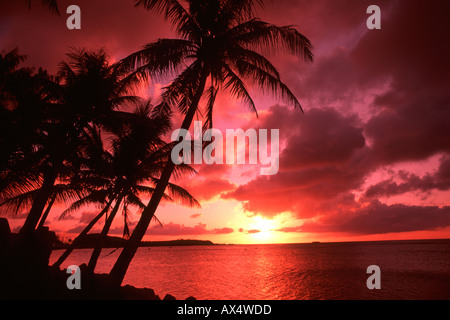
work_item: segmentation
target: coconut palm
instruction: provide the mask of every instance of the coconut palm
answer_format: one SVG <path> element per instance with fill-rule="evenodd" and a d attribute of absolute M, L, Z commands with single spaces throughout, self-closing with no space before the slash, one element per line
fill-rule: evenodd
<path fill-rule="evenodd" d="M 30 122 L 27 120 L 36 119 L 35 117 L 25 119 L 18 115 L 29 105 L 18 102 L 20 97 L 24 96 L 25 85 L 29 86 L 32 78 L 32 73 L 30 69 L 24 68 L 19 68 L 20 63 L 25 60 L 25 56 L 19 54 L 17 48 L 11 51 L 0 53 L 0 147 L 2 151 L 0 154 L 0 193 L 2 193 L 7 185 L 12 182 L 13 170 L 13 162 L 16 158 L 15 153 L 19 156 L 19 150 L 29 149 L 25 145 L 25 139 L 20 139 L 26 136 L 22 134 L 16 135 L 19 133 L 30 128 Z M 29 115 L 25 111 L 22 115 Z"/>
<path fill-rule="evenodd" d="M 44 211 L 45 206 L 51 201 L 57 180 L 63 180 L 67 178 L 68 168 L 77 168 L 83 141 L 82 136 L 86 134 L 86 128 L 92 124 L 96 124 L 116 131 L 126 113 L 117 110 L 127 104 L 135 102 L 139 99 L 131 94 L 137 83 L 137 79 L 134 75 L 130 77 L 124 67 L 118 64 L 109 64 L 107 54 L 102 50 L 92 51 L 72 49 L 67 55 L 69 60 L 61 63 L 58 76 L 57 91 L 54 96 L 54 100 L 47 119 L 42 142 L 35 145 L 35 155 L 39 160 L 40 187 L 36 191 L 28 216 L 20 232 L 24 236 L 31 235 L 38 223 Z"/>
<path fill-rule="evenodd" d="M 154 190 L 153 186 L 157 183 L 160 174 L 170 157 L 171 145 L 167 145 L 161 138 L 170 129 L 170 119 L 165 115 L 153 115 L 151 105 L 147 102 L 138 108 L 119 136 L 113 138 L 111 151 L 103 150 L 102 141 L 99 137 L 98 131 L 92 135 L 93 146 L 98 146 L 92 149 L 94 156 L 89 158 L 98 160 L 95 167 L 90 166 L 82 175 L 81 180 L 95 177 L 101 187 L 92 192 L 89 196 L 74 203 L 69 210 L 77 209 L 80 205 L 95 202 L 101 199 L 106 205 L 104 210 L 93 220 L 97 221 L 111 209 L 102 230 L 100 239 L 91 256 L 88 266 L 88 271 L 93 272 L 105 240 L 116 214 L 121 210 L 124 218 L 124 237 L 129 235 L 128 220 L 130 213 L 130 207 L 136 208 L 140 211 L 146 208 L 140 196 L 151 196 Z M 169 184 L 168 193 L 163 196 L 168 201 L 179 200 L 190 206 L 199 206 L 198 202 L 184 189 L 174 184 Z M 175 169 L 178 174 L 194 172 L 191 168 L 185 165 L 180 165 Z M 59 267 L 64 260 L 75 246 L 74 244 L 54 265 Z M 95 224 L 90 223 L 81 235 L 84 237 Z"/>
<path fill-rule="evenodd" d="M 124 59 L 123 63 L 143 78 L 157 78 L 174 75 L 173 80 L 165 87 L 162 95 L 167 106 L 176 107 L 184 114 L 184 120 L 180 128 L 188 130 L 195 115 L 200 109 L 202 96 L 207 96 L 203 112 L 206 116 L 205 124 L 211 127 L 214 103 L 218 90 L 228 89 L 231 95 L 242 100 L 252 111 L 256 112 L 256 106 L 248 91 L 246 83 L 250 83 L 279 97 L 285 102 L 301 110 L 300 102 L 282 81 L 277 70 L 264 54 L 280 51 L 298 56 L 307 61 L 313 61 L 312 47 L 310 41 L 292 26 L 277 26 L 257 19 L 254 15 L 255 3 L 262 5 L 262 1 L 244 0 L 189 0 L 182 2 L 175 0 L 140 0 L 135 3 L 151 10 L 155 10 L 171 22 L 179 36 L 179 39 L 161 39 L 145 45 L 143 49 Z M 145 232 L 155 212 L 168 184 L 175 165 L 169 161 L 164 170 L 148 205 L 144 210 L 127 244 L 112 269 L 110 274 L 114 282 L 120 284 Z"/>
<path fill-rule="evenodd" d="M 31 69 L 25 68 L 17 68 L 19 63 L 24 60 L 24 56 L 19 55 L 16 49 L 0 57 L 0 86 L 1 94 L 0 101 L 2 112 L 2 128 L 0 138 L 0 146 L 3 151 L 1 158 L 1 170 L 0 196 L 2 205 L 13 207 L 17 210 L 23 209 L 23 205 L 31 203 L 33 198 L 39 191 L 42 181 L 42 173 L 46 156 L 43 152 L 43 146 L 49 142 L 48 136 L 49 132 L 56 129 L 57 124 L 49 124 L 49 115 L 54 105 L 57 85 L 52 77 L 48 75 L 45 71 L 40 69 L 37 73 L 33 73 Z"/>
<path fill-rule="evenodd" d="M 0 146 L 2 150 L 0 160 L 0 167 L 2 178 L 0 185 L 0 193 L 11 182 L 14 175 L 13 169 L 20 159 L 28 157 L 33 151 L 33 146 L 43 133 L 41 129 L 51 102 L 51 87 L 52 79 L 45 71 L 40 69 L 36 74 L 29 68 L 19 67 L 20 63 L 24 61 L 26 57 L 18 53 L 18 48 L 4 54 L 0 54 L 0 110 L 1 114 L 0 121 Z"/>
<path fill-rule="evenodd" d="M 170 127 L 169 119 L 164 116 L 150 117 L 151 108 L 148 103 L 135 112 L 136 116 L 124 133 L 113 141 L 111 160 L 112 175 L 111 180 L 111 191 L 115 196 L 115 203 L 102 230 L 100 240 L 92 254 L 88 266 L 88 271 L 93 272 L 100 254 L 104 240 L 120 207 L 122 207 L 124 222 L 124 236 L 128 235 L 128 218 L 130 206 L 143 210 L 145 206 L 140 198 L 140 194 L 150 196 L 154 193 L 154 188 L 144 184 L 147 183 L 155 184 L 164 166 L 170 159 L 170 148 L 159 138 L 166 133 Z M 189 206 L 199 206 L 198 202 L 184 189 L 174 184 L 169 183 L 168 187 L 169 195 L 162 195 L 166 199 L 170 200 L 175 197 L 186 202 Z M 177 166 L 183 171 L 189 170 L 188 166 Z"/>

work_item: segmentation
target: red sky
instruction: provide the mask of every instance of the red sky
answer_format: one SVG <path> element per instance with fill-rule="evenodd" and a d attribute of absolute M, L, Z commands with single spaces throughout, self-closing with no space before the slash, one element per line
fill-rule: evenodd
<path fill-rule="evenodd" d="M 450 45 L 448 39 L 450 3 L 445 0 L 383 0 L 281 0 L 268 3 L 258 14 L 262 19 L 280 25 L 294 25 L 313 42 L 316 62 L 307 64 L 291 56 L 272 56 L 285 82 L 299 99 L 305 110 L 304 114 L 252 89 L 260 115 L 259 119 L 225 93 L 219 98 L 214 115 L 214 127 L 222 130 L 240 128 L 280 129 L 280 170 L 275 176 L 260 176 L 258 167 L 253 165 L 218 165 L 197 167 L 200 175 L 177 181 L 189 190 L 202 204 L 202 209 L 191 209 L 172 204 L 162 205 L 156 214 L 164 226 L 152 225 L 148 233 L 153 240 L 179 238 L 208 239 L 221 243 L 248 243 L 430 238 L 450 238 L 450 62 Z M 44 67 L 54 74 L 68 47 L 105 48 L 113 60 L 118 60 L 135 51 L 143 45 L 159 38 L 174 36 L 168 23 L 153 13 L 133 6 L 133 1 L 60 1 L 61 16 L 53 15 L 41 7 L 39 1 L 32 1 L 31 11 L 20 1 L 0 4 L 0 50 L 9 51 L 15 47 L 28 56 L 27 65 Z M 89 207 L 63 221 L 57 219 L 63 207 L 56 207 L 47 221 L 52 229 L 62 234 L 80 231 L 97 210 Z M 81 8 L 82 30 L 67 30 L 65 9 L 71 4 L 76 4 Z M 375 3 L 381 8 L 382 30 L 368 30 L 366 8 Z M 162 84 L 153 82 L 140 94 L 151 95 L 158 93 Z M 14 228 L 20 227 L 24 216 L 9 217 Z M 112 233 L 122 234 L 122 226 L 119 220 Z"/>

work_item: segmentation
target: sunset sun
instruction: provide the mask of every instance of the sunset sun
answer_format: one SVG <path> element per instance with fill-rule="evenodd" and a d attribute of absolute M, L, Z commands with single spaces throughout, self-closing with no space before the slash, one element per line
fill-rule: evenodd
<path fill-rule="evenodd" d="M 260 243 L 269 242 L 273 242 L 277 240 L 277 232 L 274 230 L 278 227 L 278 223 L 275 220 L 267 219 L 259 216 L 255 216 L 253 222 L 249 226 L 250 231 L 253 231 L 252 236 L 256 242 L 262 242 Z"/>
<path fill-rule="evenodd" d="M 263 233 L 266 233 L 272 231 L 276 226 L 276 222 L 273 220 L 268 219 L 258 216 L 254 218 L 254 222 L 255 223 L 251 224 L 252 229 L 258 230 Z"/>

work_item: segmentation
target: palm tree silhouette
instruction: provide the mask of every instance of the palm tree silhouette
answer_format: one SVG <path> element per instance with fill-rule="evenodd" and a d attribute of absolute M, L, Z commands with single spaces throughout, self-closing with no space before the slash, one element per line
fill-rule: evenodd
<path fill-rule="evenodd" d="M 28 110 L 29 105 L 24 103 L 20 98 L 26 95 L 25 86 L 34 87 L 31 83 L 33 78 L 32 71 L 26 68 L 19 68 L 20 63 L 27 58 L 19 53 L 17 48 L 5 53 L 0 53 L 0 147 L 2 151 L 0 154 L 0 191 L 3 195 L 5 188 L 16 180 L 14 168 L 16 159 L 22 156 L 29 151 L 28 134 L 22 134 L 22 130 L 27 131 L 34 131 L 35 123 L 39 121 L 35 114 L 31 117 L 23 117 L 29 115 Z M 36 107 L 41 107 L 41 104 Z"/>
<path fill-rule="evenodd" d="M 16 49 L 0 57 L 1 78 L 0 82 L 1 92 L 2 128 L 0 140 L 0 146 L 2 150 L 1 163 L 1 178 L 0 189 L 1 205 L 19 210 L 30 205 L 35 197 L 40 191 L 42 183 L 42 174 L 45 160 L 44 149 L 50 148 L 48 135 L 51 131 L 55 131 L 58 125 L 49 123 L 49 115 L 54 105 L 57 85 L 52 77 L 43 70 L 39 69 L 38 73 L 33 73 L 31 69 L 25 68 L 17 68 L 20 62 L 24 61 L 24 56 L 19 55 Z M 55 199 L 65 191 L 59 185 L 55 187 L 53 199 Z"/>
<path fill-rule="evenodd" d="M 143 49 L 124 59 L 122 63 L 144 79 L 160 77 L 175 74 L 176 76 L 163 91 L 164 107 L 177 107 L 185 116 L 181 128 L 188 130 L 195 115 L 199 109 L 202 96 L 206 93 L 205 113 L 206 117 L 206 126 L 212 127 L 212 113 L 217 92 L 222 89 L 228 89 L 233 97 L 241 99 L 252 111 L 256 112 L 256 107 L 245 85 L 247 81 L 278 96 L 287 103 L 301 110 L 301 106 L 295 96 L 281 80 L 279 72 L 263 54 L 269 52 L 281 51 L 299 56 L 307 61 L 313 61 L 312 46 L 309 40 L 292 26 L 277 26 L 257 19 L 254 15 L 255 2 L 262 5 L 262 1 L 244 0 L 188 0 L 186 7 L 176 0 L 138 0 L 136 5 L 141 5 L 150 10 L 154 9 L 172 23 L 180 38 L 176 39 L 161 39 L 145 45 Z M 157 208 L 167 186 L 175 166 L 172 162 L 168 162 L 164 169 L 150 201 L 144 210 L 138 223 L 110 273 L 113 282 L 120 284 Z"/>
<path fill-rule="evenodd" d="M 145 207 L 140 195 L 151 196 L 155 189 L 147 184 L 153 185 L 158 182 L 158 177 L 169 159 L 172 146 L 163 142 L 162 137 L 170 128 L 170 116 L 165 114 L 151 112 L 156 109 L 151 106 L 150 102 L 145 102 L 136 109 L 133 117 L 129 118 L 122 131 L 112 142 L 111 151 L 105 150 L 98 130 L 92 130 L 91 143 L 86 143 L 89 151 L 86 158 L 87 168 L 79 174 L 79 179 L 86 182 L 96 180 L 97 188 L 88 196 L 73 203 L 63 214 L 77 209 L 82 205 L 101 202 L 106 206 L 83 231 L 53 266 L 59 267 L 80 241 L 85 236 L 98 220 L 111 209 L 101 232 L 100 239 L 95 248 L 88 263 L 88 271 L 93 273 L 111 225 L 117 213 L 122 210 L 124 221 L 124 236 L 129 236 L 128 221 L 130 205 L 142 211 Z M 199 203 L 184 189 L 174 184 L 169 184 L 168 193 L 163 196 L 168 201 L 178 200 L 192 207 L 198 207 Z M 185 164 L 175 167 L 177 174 L 190 173 L 196 172 Z"/>
<path fill-rule="evenodd" d="M 157 177 L 170 159 L 170 150 L 160 137 L 166 133 L 170 127 L 170 120 L 164 116 L 150 117 L 151 111 L 150 104 L 147 103 L 136 110 L 135 116 L 123 134 L 113 141 L 111 160 L 112 175 L 111 180 L 111 191 L 115 196 L 115 203 L 102 230 L 100 241 L 95 248 L 91 256 L 87 270 L 93 273 L 105 239 L 118 210 L 122 206 L 124 221 L 124 235 L 128 235 L 127 219 L 130 205 L 142 210 L 146 207 L 138 195 L 142 194 L 152 196 L 154 188 L 143 184 L 147 182 L 154 183 L 158 181 Z M 163 195 L 165 199 L 172 200 L 172 196 L 184 201 L 191 206 L 199 206 L 198 202 L 184 189 L 174 184 L 169 184 L 168 189 L 170 195 Z M 188 165 L 178 166 L 183 171 L 188 170 Z"/>
<path fill-rule="evenodd" d="M 35 152 L 27 159 L 32 159 L 39 176 L 39 187 L 35 192 L 29 213 L 20 233 L 25 239 L 32 234 L 43 214 L 45 206 L 50 203 L 55 193 L 55 185 L 58 180 L 66 181 L 77 170 L 79 154 L 87 128 L 93 123 L 115 131 L 126 113 L 117 111 L 121 106 L 138 101 L 137 97 L 130 95 L 138 82 L 135 76 L 130 77 L 124 67 L 118 64 L 109 64 L 107 55 L 103 50 L 91 51 L 73 49 L 67 55 L 69 60 L 61 63 L 58 77 L 53 84 L 52 100 L 50 104 L 44 124 L 41 128 L 43 139 L 34 145 Z"/>

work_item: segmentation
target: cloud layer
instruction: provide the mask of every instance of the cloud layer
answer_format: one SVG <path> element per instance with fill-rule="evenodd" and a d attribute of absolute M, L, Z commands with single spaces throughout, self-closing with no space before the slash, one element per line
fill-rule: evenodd
<path fill-rule="evenodd" d="M 450 62 L 450 45 L 448 41 L 450 2 L 445 0 L 425 1 L 377 0 L 382 10 L 382 29 L 370 31 L 366 28 L 366 8 L 373 3 L 367 0 L 324 1 L 287 0 L 270 4 L 260 13 L 263 19 L 282 25 L 294 24 L 314 43 L 316 60 L 313 65 L 306 65 L 296 58 L 281 55 L 273 58 L 285 83 L 289 86 L 302 103 L 306 113 L 273 102 L 250 87 L 261 112 L 257 120 L 226 96 L 218 99 L 215 122 L 221 128 L 254 128 L 279 129 L 281 147 L 279 172 L 273 176 L 260 176 L 258 168 L 221 165 L 199 167 L 198 176 L 181 180 L 181 184 L 202 203 L 228 200 L 239 201 L 246 214 L 273 218 L 283 213 L 290 213 L 295 222 L 278 227 L 279 232 L 294 233 L 305 232 L 312 233 L 381 234 L 425 230 L 437 230 L 450 226 L 450 202 L 422 204 L 432 194 L 441 194 L 446 200 L 450 194 Z M 35 3 L 31 12 L 20 1 L 0 4 L 1 35 L 0 44 L 3 51 L 18 46 L 21 52 L 29 55 L 28 64 L 45 67 L 53 73 L 69 46 L 83 46 L 93 49 L 105 46 L 113 59 L 119 59 L 158 37 L 173 37 L 169 24 L 141 8 L 133 8 L 132 2 L 75 1 L 82 9 L 82 31 L 70 31 L 65 28 L 65 13 L 61 17 L 53 16 Z M 195 212 L 190 216 L 191 225 L 170 222 L 162 227 L 152 226 L 148 233 L 158 235 L 217 235 L 234 233 L 250 235 L 260 230 L 237 225 L 233 228 L 203 223 L 208 214 Z M 433 157 L 438 159 L 437 166 L 420 166 Z M 407 201 L 386 201 L 401 196 Z M 90 216 L 86 213 L 81 218 L 85 223 Z M 420 167 L 420 172 L 412 172 L 411 167 Z M 61 2 L 63 13 L 67 3 Z"/>
<path fill-rule="evenodd" d="M 309 219 L 300 227 L 287 227 L 282 231 L 323 232 L 342 232 L 360 234 L 386 233 L 436 229 L 450 226 L 449 207 L 396 204 L 389 205 L 379 202 L 380 197 L 390 197 L 417 190 L 423 198 L 430 190 L 449 192 L 448 160 L 450 143 L 450 101 L 449 80 L 450 64 L 446 62 L 450 47 L 445 40 L 450 24 L 440 10 L 444 7 L 449 8 L 449 4 L 441 1 L 419 5 L 417 1 L 398 2 L 390 7 L 389 15 L 384 16 L 382 30 L 374 32 L 366 31 L 352 45 L 336 47 L 318 58 L 314 70 L 302 75 L 291 70 L 288 77 L 297 78 L 309 107 L 304 115 L 283 107 L 272 107 L 260 126 L 278 127 L 286 145 L 280 157 L 280 173 L 272 177 L 258 177 L 222 196 L 243 201 L 245 210 L 271 218 L 287 210 L 299 219 Z M 386 180 L 377 181 L 366 189 L 361 199 L 357 195 L 367 183 L 366 179 L 378 170 L 394 165 L 425 160 L 440 154 L 443 158 L 436 173 L 428 172 L 422 177 L 408 171 L 407 166 Z M 422 168 L 425 172 L 433 168 Z"/>

